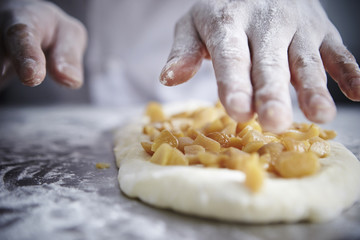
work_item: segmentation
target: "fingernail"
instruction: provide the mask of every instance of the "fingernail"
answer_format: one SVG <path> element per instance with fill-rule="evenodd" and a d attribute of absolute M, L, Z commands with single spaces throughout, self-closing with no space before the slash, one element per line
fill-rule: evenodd
<path fill-rule="evenodd" d="M 66 62 L 62 62 L 57 65 L 59 71 L 68 77 L 68 78 L 62 80 L 61 82 L 65 85 L 71 88 L 77 88 L 81 86 L 82 80 L 82 75 L 81 71 L 77 68 L 71 65 Z"/>
<path fill-rule="evenodd" d="M 172 70 L 169 70 L 165 71 L 161 74 L 160 83 L 164 85 L 168 85 L 169 81 L 169 80 L 173 80 L 174 78 L 174 72 Z"/>
<path fill-rule="evenodd" d="M 24 85 L 31 86 L 35 86 L 40 85 L 42 81 L 45 74 L 38 63 L 33 59 L 29 58 L 27 58 L 21 63 L 19 75 Z"/>
<path fill-rule="evenodd" d="M 171 82 L 175 79 L 175 75 L 173 70 L 170 70 L 170 68 L 179 62 L 180 58 L 171 58 L 166 64 L 162 70 L 160 76 L 160 83 L 167 86 L 168 84 L 169 86 L 169 82 Z"/>
<path fill-rule="evenodd" d="M 284 131 L 289 128 L 292 122 L 292 116 L 291 109 L 283 103 L 279 101 L 275 100 L 271 100 L 262 105 L 258 111 L 259 117 L 260 122 L 264 130 L 276 133 L 280 133 Z"/>
<path fill-rule="evenodd" d="M 318 95 L 313 95 L 310 99 L 308 108 L 309 107 L 312 117 L 311 115 L 311 120 L 314 121 L 321 123 L 327 122 L 331 120 L 335 117 L 336 112 L 334 110 L 336 109 L 333 103 L 323 96 L 316 94 Z"/>

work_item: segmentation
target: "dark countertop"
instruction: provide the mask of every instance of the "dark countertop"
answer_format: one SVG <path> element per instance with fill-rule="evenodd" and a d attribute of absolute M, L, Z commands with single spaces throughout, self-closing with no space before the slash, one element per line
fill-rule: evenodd
<path fill-rule="evenodd" d="M 292 224 L 250 225 L 222 222 L 183 215 L 167 210 L 156 209 L 141 202 L 127 197 L 120 192 L 117 180 L 117 170 L 112 152 L 112 130 L 132 115 L 140 112 L 139 110 L 94 108 L 79 106 L 74 107 L 64 106 L 38 107 L 4 108 L 0 110 L 0 239 L 154 239 L 282 239 L 360 239 L 360 203 L 356 204 L 335 220 L 327 223 L 315 224 L 304 223 Z M 351 107 L 339 107 L 337 119 L 324 127 L 336 129 L 339 134 L 337 140 L 345 144 L 360 159 L 360 109 L 358 104 Z M 110 168 L 101 170 L 94 167 L 97 162 L 110 163 Z M 301 114 L 296 112 L 296 121 L 303 121 Z"/>

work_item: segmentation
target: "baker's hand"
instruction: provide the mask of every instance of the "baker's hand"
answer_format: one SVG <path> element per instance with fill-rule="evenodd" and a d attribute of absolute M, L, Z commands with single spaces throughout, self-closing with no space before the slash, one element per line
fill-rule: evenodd
<path fill-rule="evenodd" d="M 0 2 L 0 31 L 1 35 L 0 48 L 0 65 L 1 75 L 0 82 L 14 68 L 22 83 L 28 86 L 35 86 L 40 84 L 45 78 L 47 68 L 55 80 L 61 84 L 73 88 L 77 88 L 81 86 L 83 81 L 83 65 L 82 60 L 87 38 L 86 30 L 80 22 L 69 16 L 57 7 L 51 3 L 42 1 L 14 0 L 9 0 Z"/>
<path fill-rule="evenodd" d="M 290 81 L 296 89 L 300 107 L 309 120 L 319 123 L 323 123 L 332 119 L 336 113 L 335 105 L 327 89 L 325 68 L 338 83 L 341 89 L 348 98 L 356 101 L 360 101 L 360 71 L 355 59 L 343 44 L 340 35 L 329 19 L 318 1 L 310 0 L 266 0 L 240 1 L 223 0 L 219 1 L 199 1 L 177 24 L 175 30 L 175 39 L 168 61 L 161 74 L 160 79 L 163 84 L 170 86 L 182 83 L 191 78 L 199 68 L 203 58 L 211 58 L 213 63 L 218 86 L 219 97 L 230 116 L 239 121 L 246 121 L 256 112 L 264 129 L 269 131 L 280 132 L 289 127 L 292 122 L 292 113 L 289 86 Z"/>

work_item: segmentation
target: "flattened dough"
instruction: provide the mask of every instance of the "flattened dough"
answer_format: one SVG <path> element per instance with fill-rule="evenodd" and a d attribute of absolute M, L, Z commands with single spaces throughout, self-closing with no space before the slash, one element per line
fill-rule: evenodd
<path fill-rule="evenodd" d="M 142 148 L 140 142 L 146 139 L 142 134 L 142 121 L 122 127 L 117 133 L 115 139 L 115 153 L 117 164 L 120 167 L 118 177 L 121 189 L 125 194 L 131 197 L 136 197 L 147 203 L 160 208 L 169 208 L 183 213 L 223 220 L 235 221 L 251 223 L 292 222 L 307 220 L 314 222 L 328 221 L 334 218 L 360 198 L 360 164 L 356 157 L 340 143 L 331 142 L 331 153 L 328 157 L 320 159 L 321 169 L 313 176 L 297 179 L 267 178 L 260 192 L 254 194 L 244 185 L 245 175 L 240 171 L 225 169 L 216 169 L 193 166 L 161 166 L 148 162 L 149 157 Z"/>

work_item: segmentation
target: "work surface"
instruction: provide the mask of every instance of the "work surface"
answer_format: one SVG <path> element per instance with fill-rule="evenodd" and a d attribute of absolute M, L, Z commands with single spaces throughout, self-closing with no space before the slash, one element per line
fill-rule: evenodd
<path fill-rule="evenodd" d="M 332 222 L 317 224 L 304 223 L 292 224 L 250 225 L 222 222 L 183 215 L 169 210 L 155 209 L 137 200 L 126 197 L 119 189 L 117 178 L 117 170 L 112 152 L 112 130 L 134 115 L 140 114 L 140 110 L 116 109 L 104 109 L 85 107 L 63 107 L 12 108 L 0 108 L 0 239 L 135 239 L 162 239 L 166 240 L 189 239 L 342 239 L 360 239 L 360 204 L 358 203 Z M 360 159 L 360 109 L 357 105 L 351 108 L 339 108 L 337 118 L 332 123 L 322 127 L 335 129 L 338 133 L 337 140 L 344 144 Z M 94 167 L 97 162 L 110 163 L 110 168 L 101 170 Z M 295 112 L 296 121 L 305 120 L 299 112 Z"/>

